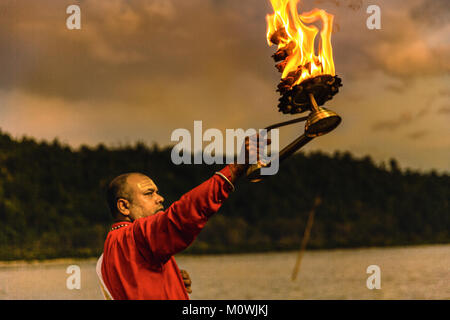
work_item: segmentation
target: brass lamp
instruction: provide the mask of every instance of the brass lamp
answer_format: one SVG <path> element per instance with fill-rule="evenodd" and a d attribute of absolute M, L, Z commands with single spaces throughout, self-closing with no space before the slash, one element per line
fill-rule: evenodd
<path fill-rule="evenodd" d="M 281 150 L 278 155 L 279 164 L 314 138 L 328 133 L 335 129 L 341 122 L 341 117 L 335 112 L 323 107 L 319 107 L 316 98 L 317 96 L 321 104 L 330 99 L 338 92 L 338 87 L 342 86 L 341 81 L 337 76 L 322 75 L 304 81 L 287 92 L 280 99 L 279 109 L 285 113 L 289 113 L 293 114 L 309 110 L 310 112 L 308 116 L 275 124 L 265 128 L 267 131 L 300 122 L 305 121 L 304 133 Z M 260 173 L 262 168 L 270 164 L 259 161 L 249 166 L 246 174 L 250 181 L 255 182 L 261 181 L 264 176 Z"/>

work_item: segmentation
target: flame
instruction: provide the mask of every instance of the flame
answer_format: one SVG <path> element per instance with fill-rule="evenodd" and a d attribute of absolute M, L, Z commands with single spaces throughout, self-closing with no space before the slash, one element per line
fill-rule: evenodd
<path fill-rule="evenodd" d="M 267 40 L 270 47 L 273 44 L 278 45 L 278 49 L 274 56 L 275 61 L 285 60 L 276 66 L 282 74 L 282 79 L 292 78 L 290 82 L 291 86 L 298 84 L 306 79 L 325 74 L 335 75 L 335 70 L 334 66 L 331 42 L 331 37 L 333 21 L 334 16 L 320 9 L 315 9 L 311 11 L 300 15 L 297 11 L 297 5 L 300 0 L 270 0 L 275 13 L 266 16 L 267 24 Z M 313 25 L 309 25 L 317 21 L 322 21 L 322 28 L 320 32 L 320 41 L 318 44 L 318 51 L 316 56 L 315 43 L 316 37 L 319 32 L 318 28 Z"/>

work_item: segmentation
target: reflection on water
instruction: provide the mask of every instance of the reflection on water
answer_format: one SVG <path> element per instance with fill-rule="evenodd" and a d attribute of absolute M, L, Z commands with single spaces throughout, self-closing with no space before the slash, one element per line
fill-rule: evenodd
<path fill-rule="evenodd" d="M 297 252 L 231 255 L 190 256 L 178 255 L 176 259 L 180 267 L 188 271 L 193 281 L 191 299 L 384 299 L 450 299 L 450 245 L 435 245 L 429 246 L 339 250 L 309 251 L 304 254 L 299 275 L 294 282 L 290 278 L 296 259 Z M 0 299 L 103 299 L 95 271 L 96 260 L 63 260 L 42 262 L 33 264 L 17 263 L 0 263 Z M 67 267 L 74 264 L 81 268 L 81 290 L 68 290 L 65 282 L 69 276 L 66 272 Z M 369 265 L 378 265 L 381 270 L 381 290 L 369 290 L 366 285 L 367 278 L 371 275 L 365 272 Z"/>

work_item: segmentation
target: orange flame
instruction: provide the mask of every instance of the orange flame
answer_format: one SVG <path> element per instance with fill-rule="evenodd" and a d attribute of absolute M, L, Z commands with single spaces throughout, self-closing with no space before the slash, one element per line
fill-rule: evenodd
<path fill-rule="evenodd" d="M 333 21 L 334 16 L 320 9 L 315 9 L 309 12 L 299 15 L 297 11 L 297 5 L 300 0 L 270 0 L 275 13 L 266 16 L 267 24 L 267 40 L 270 47 L 274 43 L 278 45 L 277 53 L 281 53 L 281 58 L 277 60 L 285 60 L 276 67 L 282 72 L 282 79 L 289 77 L 294 77 L 292 85 L 298 84 L 306 79 L 325 74 L 335 75 L 335 70 L 334 66 L 331 42 L 331 37 Z M 313 23 L 319 20 L 322 22 L 322 29 L 320 32 L 320 41 L 318 44 L 318 54 L 315 53 L 315 44 L 316 36 L 319 32 L 318 28 L 313 25 L 304 25 Z"/>

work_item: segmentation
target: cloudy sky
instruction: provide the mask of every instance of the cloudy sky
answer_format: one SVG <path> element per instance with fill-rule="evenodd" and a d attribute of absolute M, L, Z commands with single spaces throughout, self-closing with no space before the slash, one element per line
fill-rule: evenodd
<path fill-rule="evenodd" d="M 272 123 L 293 118 L 277 112 L 278 94 L 275 90 L 280 77 L 270 56 L 276 49 L 267 45 L 265 15 L 272 12 L 269 0 L 44 0 L 38 1 L 1 0 L 0 8 L 0 129 L 15 137 L 30 136 L 51 141 L 55 138 L 74 147 L 103 143 L 113 146 L 143 141 L 149 144 L 169 145 L 171 134 L 177 128 L 193 129 L 193 120 L 202 120 L 204 129 L 262 128 Z M 300 12 L 319 7 L 336 16 L 332 41 L 336 73 L 344 80 L 340 93 L 326 105 L 340 114 L 344 121 L 333 133 L 314 140 L 302 150 L 308 151 L 319 150 L 329 153 L 336 151 L 349 151 L 358 157 L 369 155 L 378 163 L 395 157 L 403 168 L 426 170 L 450 171 L 450 2 L 446 0 L 376 1 L 344 0 L 302 0 L 299 7 Z M 67 30 L 66 25 L 66 7 L 75 3 L 81 7 L 81 30 Z M 381 30 L 370 30 L 366 27 L 367 7 L 376 3 L 381 9 Z M 303 132 L 302 125 L 280 131 L 282 146 Z"/>

